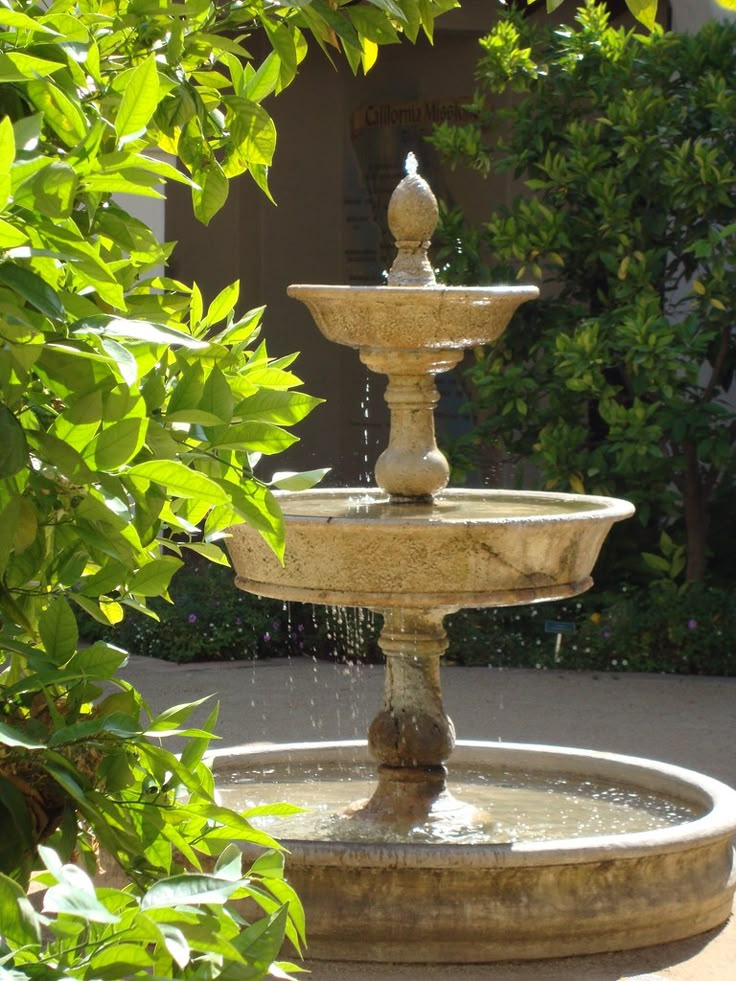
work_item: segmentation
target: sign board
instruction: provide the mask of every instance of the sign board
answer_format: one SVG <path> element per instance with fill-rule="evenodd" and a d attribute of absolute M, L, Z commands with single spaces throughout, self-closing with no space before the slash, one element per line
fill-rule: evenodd
<path fill-rule="evenodd" d="M 574 634 L 576 631 L 576 625 L 574 622 L 558 621 L 553 621 L 549 620 L 544 622 L 544 629 L 546 633 L 559 634 Z"/>

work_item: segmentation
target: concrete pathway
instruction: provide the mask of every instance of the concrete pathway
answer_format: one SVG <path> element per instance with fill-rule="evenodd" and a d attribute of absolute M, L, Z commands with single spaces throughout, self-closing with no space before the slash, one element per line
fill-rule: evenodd
<path fill-rule="evenodd" d="M 447 710 L 455 722 L 458 738 L 553 744 L 636 755 L 696 769 L 736 787 L 736 679 L 495 669 L 447 666 L 442 679 Z M 349 666 L 306 659 L 184 665 L 133 657 L 123 674 L 140 689 L 156 710 L 213 693 L 220 703 L 219 746 L 294 741 L 363 738 L 369 721 L 380 705 L 383 673 L 381 666 Z M 637 951 L 551 961 L 452 967 L 306 963 L 312 978 L 351 981 L 577 981 L 736 981 L 736 923 L 733 917 L 724 928 L 686 941 Z"/>

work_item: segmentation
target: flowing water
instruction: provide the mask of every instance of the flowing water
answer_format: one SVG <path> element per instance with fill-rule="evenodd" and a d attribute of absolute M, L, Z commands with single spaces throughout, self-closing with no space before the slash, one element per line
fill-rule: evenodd
<path fill-rule="evenodd" d="M 466 826 L 449 812 L 447 819 L 414 828 L 405 836 L 344 816 L 339 812 L 352 802 L 369 798 L 375 783 L 371 763 L 317 764 L 300 763 L 292 766 L 282 763 L 218 774 L 218 790 L 225 805 L 240 810 L 264 804 L 286 801 L 306 809 L 296 816 L 257 818 L 258 826 L 283 839 L 361 842 L 413 842 L 420 843 L 489 844 L 562 839 L 650 831 L 697 819 L 702 813 L 679 801 L 648 793 L 639 787 L 603 783 L 575 776 L 523 774 L 467 765 L 453 765 L 448 786 L 453 796 L 486 812 L 488 820 Z"/>

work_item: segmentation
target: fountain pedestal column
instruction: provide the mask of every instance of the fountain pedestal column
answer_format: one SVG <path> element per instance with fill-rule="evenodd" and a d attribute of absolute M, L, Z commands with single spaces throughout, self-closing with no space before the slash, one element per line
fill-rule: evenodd
<path fill-rule="evenodd" d="M 435 375 L 451 370 L 462 359 L 462 351 L 406 351 L 365 349 L 360 352 L 361 359 L 371 371 L 387 375 L 389 379 L 385 397 L 391 413 L 391 425 L 388 445 L 376 461 L 375 474 L 378 485 L 396 501 L 408 500 L 414 503 L 431 500 L 432 496 L 446 487 L 449 477 L 449 464 L 436 444 L 434 412 L 440 397 L 434 379 Z"/>
<path fill-rule="evenodd" d="M 372 755 L 383 765 L 391 768 L 442 767 L 451 754 L 455 741 L 454 726 L 444 710 L 440 685 L 440 657 L 446 651 L 447 637 L 442 622 L 444 617 L 439 612 L 396 609 L 384 612 L 384 624 L 378 643 L 386 658 L 384 704 L 370 726 L 368 740 Z"/>
<path fill-rule="evenodd" d="M 443 626 L 444 610 L 389 609 L 384 612 L 384 623 L 379 642 L 386 659 L 384 703 L 369 728 L 368 743 L 371 754 L 379 763 L 377 787 L 369 800 L 351 805 L 347 813 L 361 819 L 386 826 L 399 833 L 440 821 L 467 824 L 483 819 L 482 812 L 455 799 L 447 790 L 445 765 L 455 745 L 455 729 L 444 709 L 440 684 L 440 658 L 447 648 L 447 636 Z"/>

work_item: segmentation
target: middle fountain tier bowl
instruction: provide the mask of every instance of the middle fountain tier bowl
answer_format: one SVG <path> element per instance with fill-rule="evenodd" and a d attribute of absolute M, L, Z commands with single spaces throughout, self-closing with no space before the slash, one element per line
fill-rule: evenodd
<path fill-rule="evenodd" d="M 388 445 L 375 464 L 376 487 L 279 493 L 285 526 L 285 558 L 282 566 L 254 528 L 242 524 L 232 529 L 228 545 L 240 588 L 259 595 L 330 605 L 369 607 L 384 616 L 379 643 L 386 658 L 384 702 L 369 728 L 367 745 L 306 744 L 214 754 L 215 775 L 222 792 L 242 773 L 250 803 L 257 800 L 258 775 L 270 774 L 288 797 L 300 772 L 312 790 L 338 766 L 377 764 L 367 791 L 348 775 L 348 791 L 336 803 L 345 840 L 287 837 L 287 873 L 306 905 L 310 958 L 444 963 L 548 957 L 622 949 L 684 938 L 718 925 L 728 918 L 735 885 L 732 837 L 736 831 L 736 792 L 706 777 L 648 761 L 548 747 L 520 747 L 491 742 L 455 747 L 454 726 L 443 708 L 439 664 L 447 644 L 444 615 L 465 607 L 504 606 L 573 596 L 592 586 L 591 571 L 610 526 L 634 513 L 629 502 L 591 495 L 448 489 L 448 464 L 434 441 L 435 375 L 458 364 L 466 347 L 496 341 L 518 305 L 537 296 L 536 287 L 445 288 L 436 284 L 426 252 L 437 216 L 437 201 L 411 166 L 389 205 L 389 223 L 399 249 L 386 287 L 298 286 L 289 293 L 307 304 L 326 337 L 356 349 L 369 369 L 388 376 L 386 396 L 392 418 Z M 665 824 L 631 830 L 574 824 L 560 839 L 536 823 L 529 785 L 561 780 L 600 783 L 623 795 L 661 795 Z M 454 780 L 467 758 L 477 771 L 516 774 L 510 805 L 521 825 L 538 829 L 522 841 L 513 828 L 500 841 L 496 836 L 502 791 L 478 799 L 473 785 Z M 470 842 L 457 843 L 469 828 Z"/>
<path fill-rule="evenodd" d="M 358 606 L 379 609 L 437 609 L 446 612 L 472 607 L 505 606 L 573 596 L 591 587 L 591 572 L 601 546 L 612 524 L 634 513 L 631 504 L 612 498 L 538 492 L 448 489 L 429 502 L 395 504 L 381 489 L 356 488 L 276 493 L 285 519 L 285 561 L 282 566 L 258 532 L 246 525 L 235 528 L 229 547 L 240 588 L 267 597 L 338 606 Z"/>

